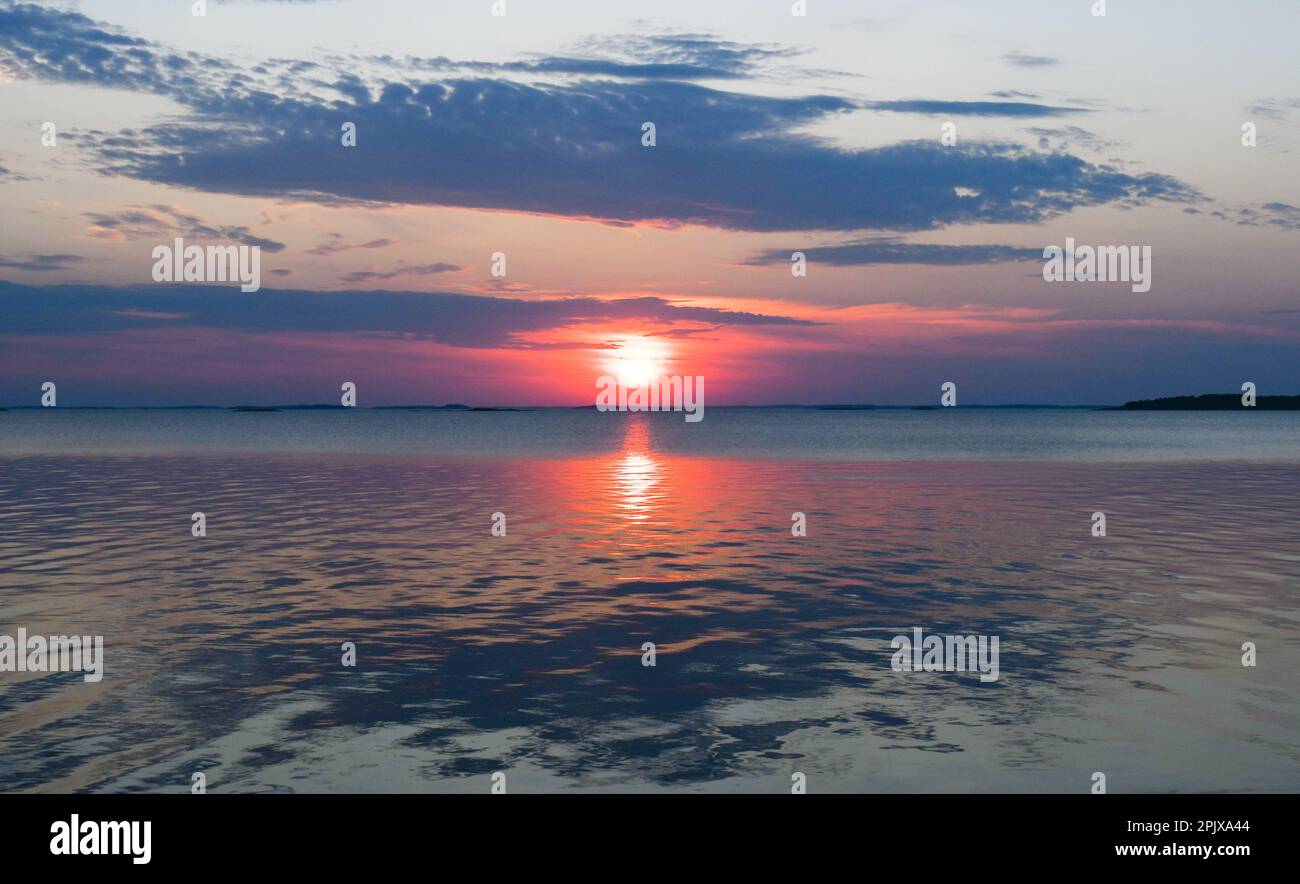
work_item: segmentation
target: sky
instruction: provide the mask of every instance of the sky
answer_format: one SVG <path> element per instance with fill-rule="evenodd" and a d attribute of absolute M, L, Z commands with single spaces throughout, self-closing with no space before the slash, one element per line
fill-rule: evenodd
<path fill-rule="evenodd" d="M 1263 394 L 1300 394 L 1300 67 L 1293 56 L 1300 9 L 1292 0 L 1108 0 L 1100 17 L 1093 0 L 864 2 L 765 0 L 653 3 L 504 0 L 504 16 L 493 0 L 209 0 L 197 17 L 192 0 L 0 3 L 0 406 L 39 405 L 42 382 L 56 381 L 60 407 L 336 403 L 342 381 L 356 383 L 359 404 L 591 405 L 602 374 L 702 375 L 710 404 L 936 404 L 942 383 L 956 383 L 960 404 L 1110 404 L 1157 396 L 1236 391 L 1248 380 Z M 262 288 L 249 294 L 226 282 L 155 282 L 153 250 L 181 237 L 185 244 L 258 247 Z M 1151 247 L 1151 290 L 1121 282 L 1044 280 L 1045 247 L 1084 244 Z M 792 253 L 804 253 L 807 275 L 792 275 Z M 344 123 L 355 124 L 355 146 L 343 144 Z"/>

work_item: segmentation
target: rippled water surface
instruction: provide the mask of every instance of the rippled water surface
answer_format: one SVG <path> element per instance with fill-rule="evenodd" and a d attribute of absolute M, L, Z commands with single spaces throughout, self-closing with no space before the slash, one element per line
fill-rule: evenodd
<path fill-rule="evenodd" d="M 72 674 L 0 673 L 0 790 L 186 791 L 195 770 L 217 791 L 487 791 L 491 771 L 507 771 L 510 790 L 629 790 L 788 791 L 792 771 L 806 772 L 810 791 L 1087 791 L 1094 771 L 1106 771 L 1110 791 L 1300 791 L 1300 541 L 1297 456 L 1176 460 L 1147 457 L 1066 462 L 1043 456 L 929 459 L 756 456 L 754 439 L 735 439 L 745 458 L 682 453 L 657 416 L 605 416 L 619 428 L 562 457 L 553 439 L 525 453 L 157 450 L 146 432 L 131 446 L 84 444 L 10 444 L 0 459 L 0 633 L 104 635 L 105 678 L 93 685 Z M 917 625 L 929 632 L 1000 635 L 1000 680 L 984 684 L 972 673 L 894 673 L 889 639 Z M 1109 537 L 1091 537 L 1091 513 L 1106 511 Z M 206 512 L 208 537 L 190 536 L 191 512 Z M 792 512 L 807 513 L 808 537 L 791 537 Z M 1258 645 L 1258 667 L 1241 666 L 1242 642 Z M 341 666 L 341 643 L 357 645 L 357 667 Z M 551 438 L 518 414 L 517 435 Z M 657 644 L 657 666 L 641 666 L 643 642 Z M 507 536 L 491 536 L 492 513 L 506 513 Z M 1165 445 L 1188 445 L 1182 425 Z"/>

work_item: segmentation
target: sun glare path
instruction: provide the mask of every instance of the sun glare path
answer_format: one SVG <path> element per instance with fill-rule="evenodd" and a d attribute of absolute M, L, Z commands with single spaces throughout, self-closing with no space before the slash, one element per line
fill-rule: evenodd
<path fill-rule="evenodd" d="M 648 429 L 643 415 L 629 419 L 623 445 L 624 453 L 616 465 L 613 473 L 612 494 L 618 508 L 629 521 L 644 522 L 653 515 L 657 501 L 656 487 L 659 483 L 659 463 L 649 452 Z"/>

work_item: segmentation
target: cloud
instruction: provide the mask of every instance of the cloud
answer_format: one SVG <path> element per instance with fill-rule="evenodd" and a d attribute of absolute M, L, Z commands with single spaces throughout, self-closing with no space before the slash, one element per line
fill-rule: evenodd
<path fill-rule="evenodd" d="M 1003 54 L 1002 59 L 1011 64 L 1019 67 L 1034 68 L 1059 65 L 1059 59 L 1053 57 L 1027 54 L 1019 51 L 1013 51 Z"/>
<path fill-rule="evenodd" d="M 361 244 L 350 244 L 344 243 L 341 234 L 331 232 L 325 235 L 325 242 L 308 251 L 308 254 L 323 256 L 339 253 L 355 249 L 376 249 L 385 248 L 396 244 L 395 240 L 384 238 Z"/>
<path fill-rule="evenodd" d="M 1116 149 L 1120 146 L 1119 142 L 1110 141 L 1089 130 L 1075 126 L 1067 126 L 1058 128 L 1031 127 L 1026 131 L 1038 137 L 1038 145 L 1041 149 L 1048 150 L 1068 151 L 1072 145 L 1078 145 L 1084 149 L 1097 152 Z"/>
<path fill-rule="evenodd" d="M 1271 120 L 1280 121 L 1286 120 L 1293 114 L 1300 110 L 1300 98 L 1262 98 L 1246 108 L 1247 114 L 1266 118 Z"/>
<path fill-rule="evenodd" d="M 1278 202 L 1269 202 L 1256 207 L 1245 207 L 1230 211 L 1229 215 L 1235 219 L 1238 225 L 1255 227 L 1262 226 L 1271 226 L 1289 230 L 1300 230 L 1300 207 Z"/>
<path fill-rule="evenodd" d="M 119 212 L 101 213 L 88 212 L 84 215 L 91 223 L 85 235 L 95 238 L 131 241 L 142 240 L 159 241 L 177 236 L 202 240 L 230 242 L 259 247 L 264 251 L 274 253 L 285 249 L 285 244 L 267 238 L 255 236 L 247 226 L 213 226 L 196 216 L 166 205 L 156 204 L 148 206 L 128 206 Z"/>
<path fill-rule="evenodd" d="M 39 180 L 17 173 L 0 164 L 0 181 L 15 182 L 21 182 Z"/>
<path fill-rule="evenodd" d="M 710 34 L 688 33 L 684 34 L 628 35 L 590 38 L 585 45 L 593 48 L 618 51 L 628 56 L 653 60 L 658 63 L 683 65 L 693 69 L 724 70 L 739 74 L 752 72 L 776 61 L 790 59 L 802 55 L 805 51 L 771 44 L 750 44 L 719 40 Z"/>
<path fill-rule="evenodd" d="M 676 79 L 539 81 L 460 76 L 367 83 L 348 71 L 320 79 L 316 65 L 274 59 L 252 70 L 193 53 L 178 55 L 93 22 L 80 14 L 29 6 L 0 7 L 0 56 L 19 76 L 100 84 L 167 95 L 188 109 L 185 119 L 140 129 L 78 133 L 94 167 L 108 174 L 217 193 L 347 203 L 448 206 L 560 216 L 613 224 L 700 225 L 730 230 L 925 230 L 966 223 L 1033 223 L 1081 206 L 1198 200 L 1197 191 L 1168 175 L 1131 173 L 1056 152 L 1045 154 L 1007 144 L 911 142 L 851 151 L 806 133 L 808 126 L 863 109 L 939 115 L 1046 117 L 1083 111 L 1016 101 L 860 101 L 825 95 L 778 97 L 723 91 Z M 727 43 L 696 35 L 645 37 L 661 62 L 743 74 L 791 51 Z M 340 146 L 342 122 L 357 124 L 357 147 Z M 642 123 L 657 126 L 657 147 L 641 147 Z M 957 196 L 958 189 L 980 193 L 977 201 Z"/>
<path fill-rule="evenodd" d="M 18 71 L 37 71 L 42 78 L 68 82 L 93 82 L 100 85 L 127 88 L 140 88 L 167 75 L 159 66 L 169 61 L 148 48 L 148 41 L 127 35 L 112 27 L 100 24 L 79 13 L 29 4 L 8 4 L 0 7 L 0 47 Z"/>
<path fill-rule="evenodd" d="M 460 347 L 534 349 L 540 345 L 529 336 L 542 332 L 601 322 L 633 322 L 657 325 L 664 329 L 703 324 L 710 326 L 811 326 L 817 323 L 803 319 L 680 304 L 658 297 L 607 299 L 588 297 L 541 300 L 525 300 L 444 292 L 262 290 L 253 298 L 231 287 L 166 285 L 121 287 L 74 285 L 35 287 L 0 281 L 0 314 L 6 317 L 4 333 L 17 335 L 74 334 L 157 328 L 158 317 L 166 315 L 169 328 L 200 327 L 239 332 L 361 333 L 431 340 Z"/>
<path fill-rule="evenodd" d="M 1084 108 L 1044 105 L 1036 103 L 1015 101 L 950 101 L 928 100 L 865 101 L 864 106 L 874 110 L 904 113 L 951 116 L 1008 117 L 1050 117 L 1093 112 L 1089 109 Z"/>
<path fill-rule="evenodd" d="M 810 263 L 837 266 L 857 266 L 887 264 L 906 264 L 948 266 L 1004 263 L 1042 259 L 1043 248 L 1028 248 L 1005 245 L 957 245 L 905 243 L 887 237 L 839 244 L 800 249 Z M 753 265 L 790 264 L 792 250 L 771 249 L 760 253 L 745 263 Z"/>
<path fill-rule="evenodd" d="M 647 35 L 629 34 L 589 38 L 578 46 L 585 56 L 540 56 L 526 61 L 492 62 L 414 57 L 370 56 L 367 61 L 384 63 L 407 71 L 416 70 L 445 73 L 455 71 L 483 74 L 573 75 L 644 80 L 663 79 L 688 81 L 693 80 L 750 78 L 773 70 L 775 63 L 791 60 L 806 53 L 800 50 L 772 45 L 745 44 L 719 40 L 709 34 L 687 34 Z"/>
<path fill-rule="evenodd" d="M 1280 202 L 1269 203 L 1241 206 L 1222 206 L 1211 211 L 1204 211 L 1191 207 L 1184 208 L 1184 212 L 1191 215 L 1205 215 L 1245 227 L 1274 227 L 1286 230 L 1300 230 L 1300 207 Z"/>
<path fill-rule="evenodd" d="M 352 283 L 360 283 L 381 280 L 388 280 L 405 276 L 426 276 L 449 272 L 459 272 L 462 268 L 458 265 L 440 262 L 432 264 L 400 267 L 390 271 L 357 271 L 348 273 L 343 277 L 345 281 Z"/>
<path fill-rule="evenodd" d="M 173 313 L 154 311 L 147 311 L 128 309 L 126 310 L 111 310 L 107 312 L 113 315 L 124 316 L 132 318 L 159 320 L 181 320 L 187 318 L 185 313 Z"/>
<path fill-rule="evenodd" d="M 23 270 L 31 272 L 40 272 L 59 271 L 68 269 L 73 265 L 84 260 L 81 256 L 66 254 L 44 254 L 42 255 L 32 255 L 25 259 L 9 259 L 0 257 L 0 267 Z"/>
<path fill-rule="evenodd" d="M 716 326 L 697 328 L 676 328 L 647 333 L 644 337 L 658 337 L 676 339 L 685 339 L 695 337 L 701 335 L 714 333 L 722 329 L 724 326 Z"/>

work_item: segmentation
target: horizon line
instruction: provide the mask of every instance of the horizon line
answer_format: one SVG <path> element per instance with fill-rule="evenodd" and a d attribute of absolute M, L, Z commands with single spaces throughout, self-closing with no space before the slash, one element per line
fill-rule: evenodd
<path fill-rule="evenodd" d="M 0 410 L 44 410 L 48 408 L 61 408 L 65 410 L 253 410 L 417 410 L 480 411 L 595 410 L 596 404 L 560 405 L 469 405 L 462 403 L 371 405 L 365 406 L 328 403 L 296 403 L 263 405 L 246 403 L 227 405 L 188 403 L 175 405 L 79 405 L 67 406 L 19 405 L 0 405 Z M 932 404 L 912 404 L 888 405 L 869 403 L 814 403 L 810 404 L 782 403 L 755 405 L 724 404 L 709 406 L 716 409 L 865 410 L 940 410 L 945 408 L 988 409 L 1074 409 L 1082 410 L 1117 409 L 1129 405 L 1209 398 L 1239 398 L 1239 392 L 1176 395 L 1130 400 L 1112 404 L 1090 403 L 1059 404 L 1049 403 L 983 403 L 948 406 Z M 1258 396 L 1258 400 L 1300 399 L 1300 394 L 1271 394 Z"/>

